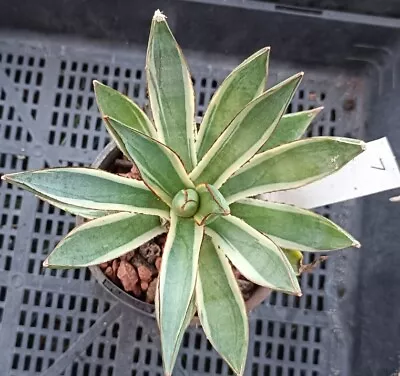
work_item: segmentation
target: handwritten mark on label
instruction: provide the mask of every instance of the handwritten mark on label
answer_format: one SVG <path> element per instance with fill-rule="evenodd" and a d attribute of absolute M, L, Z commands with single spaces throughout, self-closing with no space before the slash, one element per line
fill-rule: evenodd
<path fill-rule="evenodd" d="M 381 170 L 386 170 L 384 164 L 381 157 L 380 159 L 379 157 L 379 159 L 381 166 L 377 167 L 376 166 L 372 166 L 370 167 L 376 169 Z"/>

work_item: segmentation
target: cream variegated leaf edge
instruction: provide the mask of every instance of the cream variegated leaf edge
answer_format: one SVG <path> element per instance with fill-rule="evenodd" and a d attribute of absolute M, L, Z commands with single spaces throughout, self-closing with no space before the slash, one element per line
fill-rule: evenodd
<path fill-rule="evenodd" d="M 322 111 L 323 107 L 316 108 L 299 112 L 286 114 L 283 116 L 273 132 L 266 142 L 257 153 L 259 154 L 270 149 L 272 149 L 281 145 L 300 139 L 311 123 L 321 111 Z"/>
<path fill-rule="evenodd" d="M 122 211 L 153 215 L 158 215 L 165 218 L 169 218 L 169 208 L 151 192 L 143 182 L 123 177 L 101 170 L 82 167 L 60 167 L 29 171 L 3 175 L 1 179 L 12 183 L 33 193 L 40 198 L 64 210 L 84 217 L 91 216 L 97 217 L 96 211 L 107 213 Z M 79 186 L 79 191 L 75 188 Z"/>
<path fill-rule="evenodd" d="M 234 173 L 224 184 L 220 189 L 221 192 L 229 204 L 242 199 L 264 193 L 297 188 L 321 179 L 337 171 L 365 150 L 365 143 L 359 140 L 340 137 L 324 137 L 316 137 L 295 141 L 266 151 L 253 157 L 249 162 Z"/>
<path fill-rule="evenodd" d="M 221 250 L 215 247 L 210 238 L 206 236 L 203 241 L 200 253 L 198 276 L 196 284 L 196 299 L 198 310 L 198 315 L 205 334 L 212 345 L 231 367 L 237 375 L 243 375 L 248 347 L 249 336 L 248 321 L 245 303 L 229 262 Z"/>
<path fill-rule="evenodd" d="M 282 248 L 299 250 L 305 252 L 328 252 L 353 246 L 359 248 L 360 244 L 353 236 L 329 219 L 322 216 L 311 211 L 287 204 L 266 201 L 257 199 L 247 198 L 235 202 L 230 205 L 232 214 L 243 220 L 253 228 L 265 234 L 276 244 Z"/>
<path fill-rule="evenodd" d="M 157 139 L 157 133 L 153 124 L 141 108 L 129 98 L 118 91 L 94 79 L 93 83 L 96 99 L 99 109 L 103 117 L 108 117 L 115 118 L 122 123 L 153 138 Z"/>
<path fill-rule="evenodd" d="M 203 183 L 211 184 L 218 188 L 240 167 L 250 159 L 260 148 L 265 143 L 284 113 L 298 86 L 303 76 L 301 72 L 276 85 L 252 101 L 236 116 L 194 169 L 189 176 L 196 185 Z"/>
<path fill-rule="evenodd" d="M 118 136 L 128 158 L 134 162 L 140 171 L 142 179 L 152 192 L 162 199 L 167 205 L 171 206 L 174 196 L 181 190 L 187 188 L 195 188 L 187 173 L 179 157 L 172 149 L 158 141 L 126 126 L 115 119 L 109 118 L 105 118 L 106 121 Z"/>
<path fill-rule="evenodd" d="M 82 217 L 86 219 L 94 219 L 102 217 L 122 211 L 123 210 L 108 211 L 96 209 L 91 209 L 70 205 L 47 198 L 36 196 L 37 197 L 58 208 L 73 215 Z"/>
<path fill-rule="evenodd" d="M 171 211 L 171 221 L 166 243 L 164 248 L 162 264 L 159 276 L 159 293 L 158 314 L 161 339 L 161 344 L 165 373 L 171 374 L 182 337 L 181 333 L 185 328 L 187 313 L 191 306 L 190 304 L 194 291 L 197 274 L 197 270 L 200 248 L 204 233 L 204 227 L 198 225 L 191 219 L 179 217 Z"/>
<path fill-rule="evenodd" d="M 213 96 L 208 106 L 200 126 L 196 142 L 197 155 L 199 160 L 203 158 L 205 154 L 237 114 L 250 102 L 255 98 L 262 94 L 265 88 L 266 81 L 268 74 L 268 64 L 270 48 L 265 47 L 255 53 L 245 60 L 229 74 L 219 87 Z"/>
<path fill-rule="evenodd" d="M 256 284 L 276 290 L 299 296 L 301 296 L 301 290 L 292 267 L 280 248 L 274 242 L 264 235 L 247 224 L 242 220 L 236 217 L 229 215 L 230 216 L 221 217 L 206 226 L 206 234 L 210 236 L 215 246 L 222 250 L 236 268 L 249 280 Z"/>
<path fill-rule="evenodd" d="M 165 231 L 165 229 L 161 224 L 159 217 L 140 214 L 122 212 L 113 214 L 92 220 L 77 227 L 68 234 L 56 247 L 43 263 L 43 266 L 53 268 L 78 268 L 96 265 L 115 259 L 132 250 L 137 248 Z M 97 235 L 101 232 L 101 236 Z"/>
<path fill-rule="evenodd" d="M 197 163 L 195 145 L 196 125 L 194 119 L 195 108 L 194 99 L 194 90 L 188 66 L 182 52 L 171 31 L 164 15 L 160 11 L 156 11 L 152 21 L 146 58 L 146 70 L 148 86 L 148 92 L 154 121 L 159 139 L 163 143 L 174 150 L 180 157 L 187 170 L 191 171 Z M 158 62 L 157 59 L 162 59 L 162 63 Z"/>
<path fill-rule="evenodd" d="M 177 344 L 181 343 L 186 330 L 190 324 L 194 317 L 197 310 L 195 298 L 195 290 L 190 301 L 189 306 L 184 319 L 182 327 L 177 336 Z M 159 279 L 158 281 L 155 296 L 155 315 L 158 326 L 160 330 L 160 313 L 159 306 L 160 302 L 159 289 Z M 174 365 L 179 352 L 180 346 L 176 346 L 171 356 L 170 364 Z"/>

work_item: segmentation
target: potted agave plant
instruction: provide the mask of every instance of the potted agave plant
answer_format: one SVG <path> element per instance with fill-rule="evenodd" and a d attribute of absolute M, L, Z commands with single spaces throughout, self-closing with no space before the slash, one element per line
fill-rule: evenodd
<path fill-rule="evenodd" d="M 159 325 L 165 374 L 171 375 L 184 332 L 195 316 L 209 340 L 237 375 L 243 375 L 248 345 L 248 320 L 245 302 L 238 286 L 233 266 L 248 280 L 259 286 L 254 292 L 276 290 L 300 296 L 301 292 L 297 277 L 302 252 L 333 250 L 360 245 L 353 237 L 328 219 L 298 207 L 251 198 L 263 193 L 299 187 L 325 177 L 341 168 L 364 150 L 364 143 L 358 140 L 334 137 L 318 137 L 298 140 L 320 109 L 285 115 L 286 110 L 303 76 L 299 73 L 265 91 L 270 48 L 264 48 L 249 57 L 228 76 L 214 95 L 197 131 L 195 120 L 195 103 L 191 76 L 181 51 L 169 28 L 164 15 L 157 10 L 152 22 L 147 55 L 146 68 L 152 120 L 134 103 L 125 96 L 98 82 L 94 82 L 97 102 L 109 132 L 128 163 L 134 163 L 141 180 L 93 168 L 52 168 L 6 175 L 2 178 L 27 190 L 54 205 L 86 219 L 62 240 L 44 262 L 46 268 L 78 268 L 90 266 L 99 270 L 95 265 L 107 263 L 137 249 L 163 233 L 167 233 L 156 283 L 155 315 Z M 117 155 L 110 147 L 106 156 Z M 98 167 L 107 168 L 104 158 Z"/>

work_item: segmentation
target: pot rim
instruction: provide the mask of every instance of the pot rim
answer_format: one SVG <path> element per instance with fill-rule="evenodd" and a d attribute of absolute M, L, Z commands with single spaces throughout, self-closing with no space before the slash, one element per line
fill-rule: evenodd
<path fill-rule="evenodd" d="M 147 316 L 154 317 L 155 308 L 154 304 L 147 303 L 130 295 L 107 278 L 98 265 L 88 267 L 92 274 L 99 284 L 121 302 L 127 305 L 131 308 Z M 105 169 L 112 163 L 120 152 L 120 151 L 114 141 L 111 141 L 98 155 L 95 160 L 91 165 L 92 168 Z M 260 286 L 257 286 L 250 298 L 245 303 L 247 312 L 251 312 L 256 307 L 262 303 L 270 294 L 272 290 L 268 288 Z M 77 217 L 76 224 L 79 225 L 83 223 L 83 217 Z M 191 324 L 197 324 L 200 322 L 195 317 Z"/>

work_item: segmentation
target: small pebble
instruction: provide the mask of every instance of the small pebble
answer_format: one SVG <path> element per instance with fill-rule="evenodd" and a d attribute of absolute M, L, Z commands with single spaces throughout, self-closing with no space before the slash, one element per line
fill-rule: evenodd
<path fill-rule="evenodd" d="M 140 254 L 150 263 L 154 263 L 157 257 L 161 255 L 161 249 L 159 245 L 153 242 L 148 242 L 140 247 L 139 250 Z"/>
<path fill-rule="evenodd" d="M 156 290 L 158 281 L 158 278 L 157 278 L 153 280 L 152 280 L 149 285 L 146 294 L 146 302 L 149 303 L 154 303 L 155 299 Z"/>
<path fill-rule="evenodd" d="M 150 269 L 146 266 L 144 265 L 140 265 L 137 270 L 138 270 L 138 274 L 141 281 L 147 282 L 151 282 L 150 281 L 152 277 L 152 273 Z"/>
<path fill-rule="evenodd" d="M 118 259 L 114 259 L 112 262 L 112 268 L 114 273 L 117 274 L 117 272 L 120 262 Z"/>
<path fill-rule="evenodd" d="M 163 258 L 159 257 L 155 260 L 155 265 L 158 271 L 160 271 L 161 267 L 162 259 Z"/>
<path fill-rule="evenodd" d="M 110 265 L 109 264 L 108 262 L 104 262 L 104 263 L 99 264 L 99 267 L 103 270 L 108 269 L 106 268 Z"/>
<path fill-rule="evenodd" d="M 117 280 L 116 274 L 113 270 L 111 266 L 108 266 L 104 272 L 105 276 L 110 279 L 110 280 L 116 284 L 118 283 L 118 278 Z"/>
<path fill-rule="evenodd" d="M 134 267 L 128 262 L 123 260 L 120 264 L 118 270 L 117 275 L 121 282 L 125 290 L 125 291 L 132 292 L 138 292 L 137 285 L 138 280 L 139 282 L 139 278 L 137 273 Z"/>

